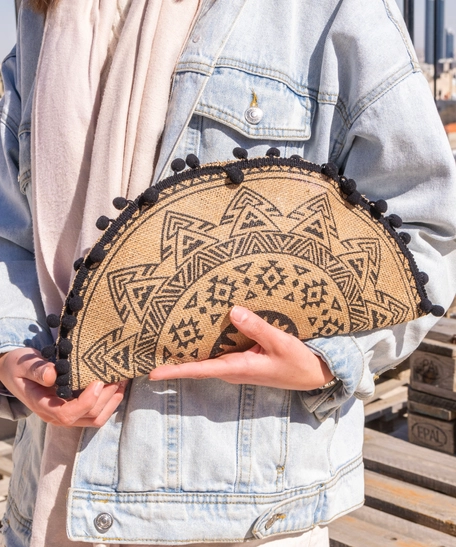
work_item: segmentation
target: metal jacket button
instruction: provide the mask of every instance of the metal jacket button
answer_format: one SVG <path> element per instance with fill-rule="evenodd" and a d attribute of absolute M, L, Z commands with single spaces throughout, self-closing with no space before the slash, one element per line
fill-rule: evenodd
<path fill-rule="evenodd" d="M 266 522 L 265 527 L 265 529 L 268 530 L 279 520 L 282 520 L 286 518 L 286 514 L 280 513 L 276 514 L 275 514 Z"/>
<path fill-rule="evenodd" d="M 108 513 L 101 513 L 95 518 L 94 522 L 96 529 L 100 532 L 104 532 L 108 530 L 113 524 L 113 516 Z"/>
<path fill-rule="evenodd" d="M 253 125 L 255 125 L 259 124 L 264 114 L 262 110 L 258 107 L 252 106 L 254 107 L 250 107 L 245 111 L 244 115 L 247 122 Z"/>

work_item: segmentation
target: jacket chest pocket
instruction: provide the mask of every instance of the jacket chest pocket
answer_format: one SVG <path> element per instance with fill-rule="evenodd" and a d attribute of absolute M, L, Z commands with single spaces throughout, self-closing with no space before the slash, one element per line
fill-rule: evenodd
<path fill-rule="evenodd" d="M 304 155 L 305 144 L 311 137 L 311 126 L 314 109 L 314 101 L 307 96 L 300 94 L 280 80 L 248 73 L 236 69 L 220 67 L 216 69 L 209 79 L 197 104 L 186 135 L 180 144 L 179 151 L 182 155 L 189 152 L 197 153 L 202 163 L 233 159 L 231 152 L 234 146 L 240 146 L 247 149 L 250 157 L 263 156 L 269 147 L 276 146 L 284 157 L 294 154 Z"/>

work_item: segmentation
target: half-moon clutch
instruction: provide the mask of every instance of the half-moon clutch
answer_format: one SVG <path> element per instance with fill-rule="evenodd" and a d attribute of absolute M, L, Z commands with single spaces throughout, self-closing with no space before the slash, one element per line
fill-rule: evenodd
<path fill-rule="evenodd" d="M 354 181 L 338 175 L 335 165 L 316 166 L 296 156 L 286 159 L 280 158 L 277 149 L 270 149 L 266 157 L 247 160 L 246 150 L 234 149 L 235 161 L 200 166 L 196 155 L 187 156 L 188 171 L 183 160 L 173 161 L 174 175 L 149 188 L 133 202 L 117 197 L 113 204 L 122 211 L 115 221 L 101 216 L 96 225 L 105 232 L 87 255 L 75 263 L 77 273 L 61 314 L 48 316 L 48 324 L 59 329 L 56 345 L 45 348 L 42 355 L 56 361 L 58 395 L 67 398 L 96 379 L 109 383 L 146 374 L 157 366 L 211 358 L 228 352 L 245 350 L 253 344 L 229 323 L 228 312 L 235 304 L 244 305 L 275 326 L 303 340 L 371 330 L 412 320 L 426 313 L 443 314 L 443 309 L 428 301 L 424 287 L 428 276 L 419 271 L 407 246 L 410 235 L 397 232 L 402 220 L 396 215 L 385 216 L 387 205 L 382 199 L 372 203 L 358 192 Z"/>

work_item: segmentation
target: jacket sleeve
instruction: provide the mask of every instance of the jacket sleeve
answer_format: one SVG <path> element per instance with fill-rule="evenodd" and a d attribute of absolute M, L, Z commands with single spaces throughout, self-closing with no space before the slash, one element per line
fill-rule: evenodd
<path fill-rule="evenodd" d="M 385 199 L 388 204 L 388 214 L 394 213 L 400 216 L 404 223 L 400 230 L 411 234 L 410 248 L 420 270 L 430 275 L 426 290 L 432 303 L 449 308 L 456 291 L 456 181 L 455 162 L 427 83 L 421 72 L 413 72 L 371 103 L 357 118 L 347 132 L 342 152 L 336 162 L 345 166 L 345 175 L 357 182 L 358 190 L 370 200 Z M 325 339 L 317 339 L 306 342 L 310 349 L 323 358 L 340 382 L 328 391 L 316 390 L 302 394 L 304 404 L 323 421 L 353 395 L 361 399 L 369 398 L 374 393 L 374 377 L 397 365 L 413 351 L 438 319 L 430 314 L 411 322 L 373 331 Z"/>
<path fill-rule="evenodd" d="M 18 65 L 15 47 L 2 64 L 2 73 L 5 91 L 0 103 L 0 353 L 5 353 L 20 347 L 35 347 L 39 349 L 53 341 L 46 324 L 39 289 L 33 251 L 32 220 L 29 203 L 25 194 L 21 192 L 18 181 L 20 150 L 20 132 L 22 113 L 22 103 L 17 83 Z M 30 413 L 16 398 L 0 395 L 0 417 L 16 419 L 26 416 Z"/>

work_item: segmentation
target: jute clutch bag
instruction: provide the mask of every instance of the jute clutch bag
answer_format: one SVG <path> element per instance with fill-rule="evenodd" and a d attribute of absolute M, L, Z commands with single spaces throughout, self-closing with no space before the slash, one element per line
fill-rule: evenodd
<path fill-rule="evenodd" d="M 426 313 L 443 314 L 443 309 L 428 301 L 424 287 L 428 276 L 419 271 L 407 246 L 409 234 L 396 233 L 402 222 L 396 215 L 384 216 L 387 208 L 385 201 L 370 202 L 357 191 L 354 181 L 338 175 L 334 165 L 317 166 L 294 156 L 288 159 L 279 158 L 277 149 L 271 149 L 265 158 L 248 159 L 245 149 L 235 149 L 236 161 L 202 166 L 194 155 L 187 156 L 189 169 L 180 173 L 185 166 L 183 159 L 172 162 L 175 175 L 148 189 L 133 202 L 118 197 L 113 204 L 122 211 L 115 221 L 101 216 L 96 225 L 105 232 L 87 255 L 76 263 L 77 274 L 61 315 L 48 317 L 49 326 L 59 327 L 56 345 L 43 349 L 43 356 L 56 360 L 58 395 L 67 398 L 96 379 L 111 382 L 146 374 L 156 366 L 204 359 L 249 348 L 253 343 L 240 334 L 229 321 L 229 310 L 236 304 L 246 306 L 273 325 L 303 340 L 366 331 L 412 320 Z"/>

